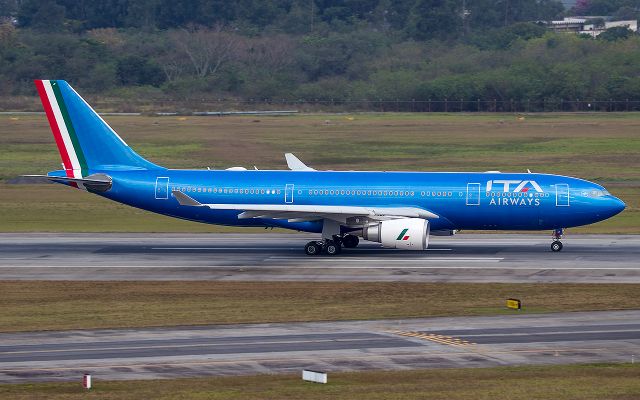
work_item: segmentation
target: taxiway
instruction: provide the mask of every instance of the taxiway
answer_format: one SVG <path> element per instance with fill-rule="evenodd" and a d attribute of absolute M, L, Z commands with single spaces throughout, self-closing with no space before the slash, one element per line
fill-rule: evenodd
<path fill-rule="evenodd" d="M 66 380 L 77 380 L 85 373 L 91 373 L 98 379 L 148 379 L 216 375 L 234 375 L 272 373 L 299 373 L 303 367 L 330 372 L 350 370 L 474 367 L 502 366 L 531 364 L 536 365 L 593 362 L 629 362 L 640 357 L 640 311 L 615 311 L 522 315 L 517 314 L 489 317 L 468 317 L 391 320 L 156 328 L 16 333 L 0 334 L 0 382 L 20 382 Z"/>

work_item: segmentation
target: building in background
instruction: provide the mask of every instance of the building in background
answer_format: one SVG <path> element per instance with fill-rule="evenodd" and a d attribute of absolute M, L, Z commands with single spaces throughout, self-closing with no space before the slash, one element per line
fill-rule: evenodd
<path fill-rule="evenodd" d="M 608 29 L 618 27 L 625 27 L 634 32 L 638 31 L 638 20 L 611 21 L 612 17 L 608 16 L 576 16 L 574 17 L 567 17 L 562 20 L 550 21 L 547 23 L 547 27 L 554 32 L 564 32 L 580 34 L 585 34 L 596 37 Z"/>

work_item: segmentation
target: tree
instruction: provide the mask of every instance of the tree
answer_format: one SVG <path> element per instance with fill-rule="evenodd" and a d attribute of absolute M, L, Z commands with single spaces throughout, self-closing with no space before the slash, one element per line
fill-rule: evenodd
<path fill-rule="evenodd" d="M 613 27 L 606 30 L 596 37 L 599 39 L 612 42 L 614 41 L 627 39 L 635 33 L 623 25 L 619 27 Z"/>
<path fill-rule="evenodd" d="M 18 9 L 18 4 L 17 0 L 0 0 L 0 20 L 1 20 L 6 17 L 6 18 L 13 17 L 16 12 Z"/>
<path fill-rule="evenodd" d="M 170 32 L 170 36 L 179 51 L 183 53 L 190 61 L 196 76 L 202 78 L 206 76 L 215 74 L 225 63 L 229 61 L 233 53 L 233 50 L 238 42 L 238 37 L 231 33 L 224 31 L 222 27 L 218 26 L 213 28 L 199 27 L 193 26 L 187 29 L 181 29 Z"/>
<path fill-rule="evenodd" d="M 457 1 L 451 0 L 417 0 L 412 9 L 408 21 L 406 29 L 410 37 L 419 40 L 455 38 L 461 30 L 462 22 L 459 6 Z"/>
<path fill-rule="evenodd" d="M 147 59 L 134 55 L 129 55 L 117 61 L 116 73 L 118 78 L 123 85 L 146 85 L 159 86 L 164 80 L 162 71 L 158 65 Z"/>
<path fill-rule="evenodd" d="M 65 8 L 52 0 L 39 1 L 37 0 L 26 0 L 21 6 L 18 12 L 18 21 L 21 26 L 31 27 L 42 32 L 56 32 L 64 30 L 65 14 Z"/>

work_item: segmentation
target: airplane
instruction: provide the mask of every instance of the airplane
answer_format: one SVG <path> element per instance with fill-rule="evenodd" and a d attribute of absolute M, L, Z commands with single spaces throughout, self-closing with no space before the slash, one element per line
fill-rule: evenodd
<path fill-rule="evenodd" d="M 561 239 L 565 229 L 605 220 L 623 211 L 626 204 L 598 184 L 577 178 L 553 174 L 484 172 L 436 172 L 318 171 L 306 165 L 291 153 L 285 154 L 289 170 L 248 170 L 239 166 L 224 170 L 184 170 L 161 167 L 139 156 L 91 107 L 65 80 L 36 80 L 35 83 L 60 154 L 63 168 L 41 176 L 51 181 L 87 191 L 111 200 L 156 213 L 197 222 L 232 226 L 275 227 L 320 234 L 320 238 L 307 243 L 304 248 L 306 255 L 337 255 L 345 248 L 355 248 L 361 239 L 381 243 L 383 247 L 408 250 L 426 250 L 431 235 L 452 235 L 461 230 L 553 230 L 551 250 L 557 252 L 563 249 Z"/>

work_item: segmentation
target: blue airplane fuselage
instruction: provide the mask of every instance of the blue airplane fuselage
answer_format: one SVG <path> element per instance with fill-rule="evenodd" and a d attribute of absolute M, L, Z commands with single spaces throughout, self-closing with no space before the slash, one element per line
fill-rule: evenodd
<path fill-rule="evenodd" d="M 573 227 L 598 222 L 619 213 L 624 207 L 624 203 L 607 192 L 602 186 L 582 179 L 550 174 L 403 172 L 262 171 L 191 170 L 158 169 L 149 171 L 91 171 L 108 173 L 113 179 L 113 187 L 107 192 L 99 194 L 112 200 L 161 214 L 199 222 L 225 225 L 278 227 L 311 232 L 321 232 L 322 222 L 289 222 L 285 219 L 238 219 L 239 211 L 186 207 L 181 207 L 172 195 L 172 190 L 180 190 L 201 203 L 230 204 L 278 204 L 386 207 L 416 207 L 436 213 L 440 217 L 430 221 L 432 230 L 456 230 L 471 229 L 494 230 L 537 230 Z"/>

